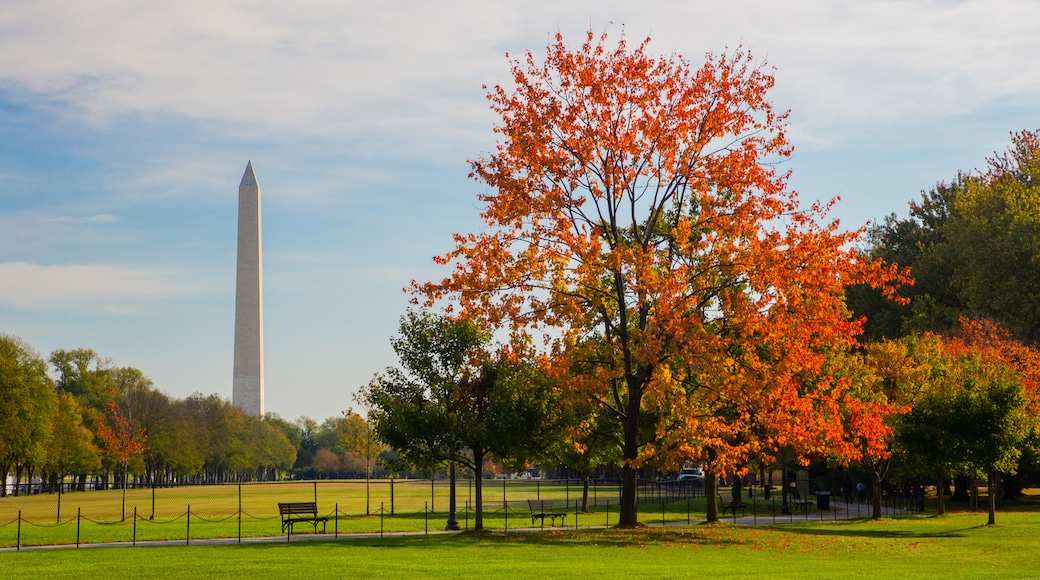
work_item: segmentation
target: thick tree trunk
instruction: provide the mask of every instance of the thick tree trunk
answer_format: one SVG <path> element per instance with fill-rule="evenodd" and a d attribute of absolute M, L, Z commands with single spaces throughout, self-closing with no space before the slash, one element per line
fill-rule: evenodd
<path fill-rule="evenodd" d="M 618 528 L 633 528 L 638 526 L 637 498 L 638 480 L 638 472 L 633 463 L 638 457 L 639 406 L 638 397 L 634 396 L 630 385 L 629 392 L 630 398 L 628 408 L 628 413 L 624 418 L 624 437 L 622 475 L 622 486 L 621 501 Z"/>
<path fill-rule="evenodd" d="M 590 474 L 586 473 L 582 473 L 581 477 L 583 485 L 582 498 L 582 512 L 586 514 L 590 512 L 589 505 L 589 494 L 590 478 Z"/>
<path fill-rule="evenodd" d="M 473 449 L 475 479 L 474 484 L 475 515 L 474 522 L 474 531 L 483 531 L 483 513 L 482 490 L 482 471 L 484 459 L 484 450 Z"/>
<path fill-rule="evenodd" d="M 707 522 L 712 523 L 719 521 L 718 506 L 717 497 L 718 499 L 718 476 L 712 469 L 706 469 L 704 482 L 706 503 L 706 518 Z"/>
<path fill-rule="evenodd" d="M 20 495 L 20 488 L 21 466 L 17 462 L 14 467 L 14 475 L 13 479 L 14 485 L 13 495 L 17 497 Z"/>
<path fill-rule="evenodd" d="M 991 469 L 988 475 L 988 520 L 987 525 L 995 525 L 995 515 L 999 483 L 999 472 L 995 469 Z"/>
<path fill-rule="evenodd" d="M 954 492 L 951 498 L 952 501 L 970 502 L 970 494 L 969 490 L 971 485 L 969 477 L 962 475 L 957 475 L 954 479 Z"/>

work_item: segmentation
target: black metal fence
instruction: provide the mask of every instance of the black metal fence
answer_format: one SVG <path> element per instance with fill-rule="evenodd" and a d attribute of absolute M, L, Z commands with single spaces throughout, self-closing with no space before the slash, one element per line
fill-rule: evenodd
<path fill-rule="evenodd" d="M 445 479 L 426 480 L 372 480 L 299 481 L 168 487 L 131 487 L 127 489 L 40 493 L 0 498 L 0 548 L 18 548 L 28 545 L 74 545 L 111 542 L 130 543 L 177 540 L 187 543 L 201 539 L 236 541 L 250 538 L 286 535 L 277 504 L 281 502 L 316 502 L 319 516 L 328 518 L 326 533 L 336 536 L 343 534 L 424 533 L 441 529 L 449 515 L 449 482 Z M 485 528 L 506 530 L 546 524 L 533 520 L 526 500 L 553 500 L 555 510 L 568 514 L 564 520 L 566 527 L 613 525 L 617 520 L 621 489 L 619 480 L 590 479 L 587 493 L 588 513 L 582 509 L 585 490 L 581 480 L 500 479 L 483 481 L 482 508 Z M 773 523 L 865 517 L 871 516 L 871 506 L 861 502 L 847 503 L 829 493 L 788 499 L 787 510 L 778 491 L 751 487 L 744 490 L 743 510 L 731 510 L 724 515 L 746 523 Z M 649 523 L 687 523 L 702 518 L 704 485 L 700 480 L 639 481 L 640 520 Z M 470 529 L 476 517 L 474 480 L 459 479 L 456 488 L 456 516 L 461 528 Z M 923 511 L 923 496 L 885 493 L 883 507 L 885 515 Z"/>
<path fill-rule="evenodd" d="M 131 541 L 177 538 L 233 538 L 269 536 L 281 534 L 278 502 L 315 502 L 322 516 L 331 518 L 334 534 L 429 531 L 431 519 L 436 530 L 439 518 L 446 518 L 449 504 L 449 481 L 445 479 L 413 480 L 355 480 L 297 481 L 163 487 L 131 485 L 124 489 L 91 489 L 76 492 L 70 483 L 50 492 L 29 488 L 25 494 L 0 498 L 0 547 L 36 544 L 76 544 L 83 542 Z M 619 480 L 590 479 L 587 491 L 580 480 L 499 479 L 483 481 L 482 507 L 487 528 L 519 527 L 528 511 L 526 499 L 553 500 L 556 509 L 572 514 L 568 525 L 592 518 L 583 511 L 585 500 L 591 512 L 603 512 L 603 519 L 588 522 L 609 526 L 612 513 L 616 520 L 621 489 Z M 703 485 L 695 481 L 640 481 L 638 503 L 646 505 L 671 503 L 703 495 Z M 459 478 L 456 488 L 457 518 L 467 528 L 475 516 L 475 481 Z"/>

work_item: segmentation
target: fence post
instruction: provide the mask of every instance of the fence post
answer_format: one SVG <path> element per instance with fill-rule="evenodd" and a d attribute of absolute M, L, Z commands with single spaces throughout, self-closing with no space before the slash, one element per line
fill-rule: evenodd
<path fill-rule="evenodd" d="M 136 547 L 136 539 L 137 517 L 137 509 L 136 504 L 134 508 L 133 521 L 133 536 L 132 545 Z"/>
<path fill-rule="evenodd" d="M 428 508 L 428 503 L 424 502 L 424 527 L 425 535 L 429 536 L 428 535 L 428 519 L 429 515 Z"/>
<path fill-rule="evenodd" d="M 435 511 L 434 488 L 434 479 L 432 473 L 430 477 L 431 489 L 431 499 L 430 501 L 431 511 Z"/>
<path fill-rule="evenodd" d="M 394 497 L 394 480 L 395 479 L 391 478 L 390 483 L 390 497 L 391 509 L 390 511 L 391 515 L 394 515 L 395 506 Z"/>
<path fill-rule="evenodd" d="M 317 481 L 316 479 L 313 483 L 314 489 L 313 493 L 314 503 L 317 504 Z"/>
<path fill-rule="evenodd" d="M 186 541 L 186 545 L 190 545 L 190 516 L 191 512 L 190 507 L 190 503 L 187 506 L 187 522 Z"/>
<path fill-rule="evenodd" d="M 151 507 L 151 511 L 150 520 L 154 520 L 155 514 L 155 498 L 156 482 L 153 474 L 152 478 L 152 487 L 151 500 L 152 498 Z"/>
<path fill-rule="evenodd" d="M 62 494 L 63 480 L 59 482 L 58 489 L 57 512 L 56 524 L 60 523 L 61 511 L 61 504 Z"/>
<path fill-rule="evenodd" d="M 81 512 L 81 508 L 77 508 L 77 526 L 76 545 L 77 549 L 80 545 L 80 530 Z"/>
<path fill-rule="evenodd" d="M 21 520 L 21 510 L 18 510 L 18 518 L 16 542 L 16 551 L 20 551 L 20 542 Z"/>
<path fill-rule="evenodd" d="M 335 503 L 334 524 L 334 538 L 338 538 L 338 514 L 339 516 L 338 502 Z"/>
<path fill-rule="evenodd" d="M 382 539 L 384 532 L 384 502 L 380 502 L 380 536 Z"/>
<path fill-rule="evenodd" d="M 606 502 L 606 527 L 609 527 L 609 499 L 607 499 Z"/>
<path fill-rule="evenodd" d="M 238 543 L 241 543 L 242 535 L 241 537 L 242 514 L 242 503 L 241 486 L 241 482 L 239 482 L 238 485 Z"/>

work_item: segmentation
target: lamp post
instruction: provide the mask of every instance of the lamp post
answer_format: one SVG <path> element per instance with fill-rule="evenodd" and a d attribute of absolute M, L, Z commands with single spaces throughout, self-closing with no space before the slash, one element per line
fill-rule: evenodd
<path fill-rule="evenodd" d="M 457 531 L 461 529 L 456 515 L 456 482 L 455 461 L 449 461 L 449 512 L 445 530 L 452 531 Z"/>

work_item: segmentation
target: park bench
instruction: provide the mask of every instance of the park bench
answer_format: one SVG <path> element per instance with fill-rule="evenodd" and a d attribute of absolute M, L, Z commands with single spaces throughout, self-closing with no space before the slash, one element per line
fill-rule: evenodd
<path fill-rule="evenodd" d="M 278 504 L 282 522 L 282 531 L 291 534 L 295 523 L 302 522 L 307 522 L 312 524 L 315 534 L 316 532 L 316 527 L 319 522 L 323 524 L 323 533 L 326 533 L 326 524 L 330 517 L 324 516 L 318 516 L 316 502 L 279 502 Z"/>
<path fill-rule="evenodd" d="M 791 502 L 794 508 L 794 511 L 803 511 L 806 513 L 811 512 L 814 501 L 810 498 L 803 498 L 797 489 L 792 489 L 792 500 Z"/>
<path fill-rule="evenodd" d="M 733 517 L 736 517 L 736 510 L 739 509 L 742 516 L 745 515 L 747 505 L 739 501 L 734 501 L 732 491 L 718 491 L 719 504 L 722 509 L 723 517 L 727 511 L 733 511 Z"/>
<path fill-rule="evenodd" d="M 532 526 L 536 519 L 540 519 L 544 527 L 544 517 L 550 517 L 553 526 L 555 526 L 555 519 L 558 517 L 564 520 L 567 514 L 564 512 L 559 512 L 555 511 L 553 500 L 527 500 L 529 506 L 532 523 Z"/>

